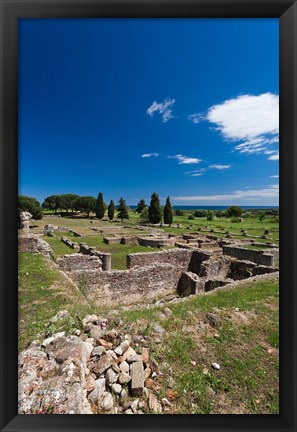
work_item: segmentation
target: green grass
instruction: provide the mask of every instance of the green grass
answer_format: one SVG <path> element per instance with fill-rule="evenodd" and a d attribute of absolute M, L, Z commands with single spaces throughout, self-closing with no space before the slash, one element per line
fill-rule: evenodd
<path fill-rule="evenodd" d="M 148 247 L 137 245 L 109 244 L 104 243 L 103 239 L 103 235 L 91 235 L 89 236 L 75 237 L 74 240 L 72 236 L 70 240 L 80 243 L 85 243 L 89 246 L 95 246 L 99 251 L 103 252 L 107 252 L 112 254 L 112 269 L 117 269 L 121 270 L 126 269 L 126 258 L 128 254 L 136 253 L 141 252 L 154 252 L 162 250 L 162 248 L 158 248 Z M 60 240 L 60 236 L 56 236 L 54 237 L 46 237 L 45 239 L 51 246 L 54 251 L 56 257 L 61 256 L 67 254 L 71 254 L 76 252 L 67 246 Z M 69 237 L 68 232 L 64 236 Z"/>
<path fill-rule="evenodd" d="M 278 281 L 276 278 L 268 281 L 248 282 L 229 291 L 222 289 L 203 296 L 192 297 L 180 303 L 168 305 L 174 314 L 160 322 L 160 309 L 157 305 L 149 309 L 137 308 L 119 312 L 122 323 L 121 328 L 124 333 L 146 335 L 149 343 L 150 356 L 162 369 L 163 377 L 157 379 L 160 383 L 159 396 L 166 396 L 169 374 L 168 369 L 162 367 L 162 362 L 166 361 L 172 369 L 172 375 L 175 382 L 173 389 L 178 394 L 171 407 L 173 413 L 220 414 L 229 413 L 278 414 L 278 348 L 279 344 L 278 315 Z M 83 295 L 57 269 L 52 262 L 39 255 L 24 253 L 19 253 L 19 348 L 23 349 L 41 333 L 40 340 L 57 331 L 80 328 L 82 318 L 88 313 L 96 313 L 108 317 L 108 309 L 98 309 L 87 303 Z M 208 326 L 204 334 L 198 331 L 198 323 L 205 318 L 206 312 L 213 312 L 213 308 L 220 308 L 222 315 L 219 327 L 215 328 Z M 162 343 L 156 344 L 152 335 L 151 324 L 159 321 L 166 331 L 162 337 Z M 69 311 L 71 318 L 49 326 L 48 320 L 63 308 Z M 248 322 L 239 320 L 233 308 L 239 308 L 241 313 L 254 312 L 256 318 Z M 213 360 L 221 365 L 221 369 L 217 372 L 210 367 Z M 194 360 L 196 365 L 190 364 Z"/>
<path fill-rule="evenodd" d="M 66 308 L 69 312 L 74 311 L 74 317 L 76 313 L 86 313 L 92 308 L 87 303 L 85 299 L 69 281 L 54 267 L 52 263 L 40 255 L 27 253 L 19 253 L 18 292 L 19 290 L 19 349 L 24 349 L 38 334 L 46 332 L 49 319 L 53 317 L 57 312 Z M 51 333 L 57 330 L 66 330 L 72 327 L 80 324 L 75 319 L 62 322 L 60 327 L 50 329 Z"/>

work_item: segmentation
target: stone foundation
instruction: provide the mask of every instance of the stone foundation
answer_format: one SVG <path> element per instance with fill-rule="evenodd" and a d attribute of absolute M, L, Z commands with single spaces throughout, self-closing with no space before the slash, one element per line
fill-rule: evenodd
<path fill-rule="evenodd" d="M 182 272 L 182 268 L 178 266 L 170 264 L 154 264 L 156 265 L 147 266 L 140 268 L 135 268 L 128 270 L 98 271 L 94 270 L 84 271 L 79 270 L 71 272 L 70 277 L 79 285 L 82 278 L 82 273 L 84 276 L 84 280 L 87 286 L 86 291 L 87 298 L 91 298 L 99 305 L 110 306 L 150 301 L 156 298 L 163 298 L 168 295 L 176 293 L 178 282 Z"/>
<path fill-rule="evenodd" d="M 39 253 L 45 256 L 52 257 L 54 256 L 54 253 L 49 244 L 45 241 L 37 237 L 31 236 L 32 235 L 27 235 L 25 236 L 19 236 L 18 239 L 18 248 L 19 252 Z"/>
<path fill-rule="evenodd" d="M 261 251 L 250 249 L 246 249 L 238 247 L 232 246 L 223 246 L 223 254 L 229 256 L 234 257 L 240 260 L 246 260 L 254 262 L 260 265 L 271 266 L 273 266 L 274 262 L 274 258 L 272 254 L 269 254 L 265 251 Z"/>

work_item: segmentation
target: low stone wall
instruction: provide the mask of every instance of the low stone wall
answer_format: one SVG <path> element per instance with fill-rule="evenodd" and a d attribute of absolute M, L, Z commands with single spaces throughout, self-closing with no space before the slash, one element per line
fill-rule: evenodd
<path fill-rule="evenodd" d="M 109 244 L 117 244 L 121 243 L 121 237 L 104 237 L 103 239 L 104 243 Z"/>
<path fill-rule="evenodd" d="M 130 245 L 128 244 L 137 245 L 139 244 L 139 241 L 138 236 L 125 236 L 121 238 L 121 244 Z"/>
<path fill-rule="evenodd" d="M 27 235 L 25 236 L 19 236 L 18 239 L 18 248 L 19 252 L 39 253 L 45 256 L 52 257 L 54 256 L 54 253 L 49 244 L 45 241 L 37 237 L 31 236 L 32 235 Z"/>
<path fill-rule="evenodd" d="M 95 256 L 88 255 L 84 255 L 80 253 L 74 253 L 76 254 L 66 255 L 62 258 L 57 258 L 56 263 L 62 271 L 71 272 L 71 276 L 72 278 L 72 272 L 80 271 L 78 272 L 80 273 L 87 270 L 95 271 L 93 270 L 102 270 L 102 262 L 99 257 Z"/>
<path fill-rule="evenodd" d="M 198 274 L 202 262 L 210 258 L 211 254 L 205 251 L 189 249 L 178 248 L 174 249 L 164 250 L 159 252 L 143 253 L 139 253 L 131 254 L 127 256 L 127 268 L 130 269 L 137 267 L 142 267 L 154 264 L 166 263 L 181 267 L 185 271 L 192 271 Z"/>
<path fill-rule="evenodd" d="M 79 252 L 85 255 L 95 256 L 97 257 L 101 260 L 102 264 L 102 268 L 105 272 L 111 270 L 111 254 L 98 251 L 95 247 L 90 247 L 84 243 L 80 243 L 79 250 Z"/>
<path fill-rule="evenodd" d="M 142 246 L 151 247 L 160 247 L 173 246 L 175 243 L 175 239 L 173 238 L 153 237 L 148 237 L 150 238 L 144 237 L 139 237 L 138 240 L 138 244 Z"/>
<path fill-rule="evenodd" d="M 73 242 L 69 239 L 66 237 L 61 237 L 61 240 L 64 244 L 72 249 L 78 249 L 78 247 L 77 243 Z"/>
<path fill-rule="evenodd" d="M 127 270 L 99 271 L 94 270 L 84 271 L 73 271 L 70 276 L 79 285 L 83 276 L 86 286 L 86 296 L 95 301 L 99 305 L 113 305 L 131 304 L 150 300 L 161 297 L 163 298 L 170 294 L 174 294 L 177 288 L 178 282 L 182 273 L 182 267 L 170 264 L 154 264 L 154 265 Z"/>
<path fill-rule="evenodd" d="M 261 265 L 268 266 L 273 266 L 274 260 L 273 254 L 269 254 L 265 252 L 267 251 L 261 251 L 230 246 L 223 246 L 223 254 L 237 258 L 239 260 L 246 260 L 254 262 Z"/>

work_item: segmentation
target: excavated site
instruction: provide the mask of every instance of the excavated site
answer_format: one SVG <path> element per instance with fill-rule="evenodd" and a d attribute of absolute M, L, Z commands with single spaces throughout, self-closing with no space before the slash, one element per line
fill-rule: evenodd
<path fill-rule="evenodd" d="M 186 296 L 203 295 L 215 289 L 231 287 L 249 278 L 255 280 L 267 277 L 272 273 L 279 272 L 274 263 L 278 258 L 279 246 L 269 243 L 259 243 L 243 235 L 242 239 L 224 238 L 201 232 L 178 235 L 154 232 L 148 235 L 114 235 L 103 238 L 105 243 L 136 244 L 154 247 L 167 248 L 156 252 L 134 253 L 126 256 L 126 270 L 112 270 L 112 254 L 100 251 L 83 243 L 74 242 L 65 235 L 71 229 L 46 225 L 44 235 L 27 233 L 19 236 L 19 251 L 42 254 L 60 271 L 67 275 L 80 291 L 98 307 L 106 306 L 115 310 L 121 307 L 132 308 L 140 304 L 145 305 L 176 302 L 185 300 Z M 19 355 L 19 413 L 48 414 L 52 413 L 93 414 L 103 413 L 120 414 L 173 413 L 171 397 L 176 394 L 170 387 L 164 398 L 159 398 L 154 386 L 160 372 L 155 362 L 151 359 L 146 336 L 125 334 L 120 327 L 110 329 L 106 317 L 88 314 L 82 321 L 82 330 L 74 329 L 66 336 L 64 331 L 53 334 L 41 341 L 35 341 Z M 54 232 L 62 233 L 60 241 L 68 246 L 72 253 L 56 258 L 45 236 L 52 236 Z M 60 311 L 49 324 L 68 319 L 68 311 Z M 166 306 L 163 314 L 173 312 Z M 163 328 L 155 324 L 156 333 Z M 74 237 L 79 238 L 80 234 L 75 232 Z"/>
<path fill-rule="evenodd" d="M 149 236 L 116 236 L 103 238 L 106 243 L 136 244 L 153 247 L 171 247 L 157 252 L 149 252 L 129 254 L 126 258 L 126 270 L 112 270 L 112 254 L 98 251 L 95 247 L 90 247 L 83 243 L 77 243 L 62 235 L 61 241 L 76 252 L 56 259 L 56 264 L 61 271 L 65 272 L 78 287 L 82 289 L 86 297 L 96 301 L 98 305 L 114 306 L 150 302 L 156 299 L 201 294 L 237 281 L 260 275 L 279 271 L 274 265 L 274 259 L 278 260 L 279 251 L 278 246 L 271 243 L 257 243 L 253 240 L 244 238 L 240 240 L 224 238 L 209 234 L 195 233 L 179 235 L 154 233 Z M 19 250 L 40 253 L 50 256 L 55 256 L 49 244 L 44 240 L 35 235 L 19 236 Z M 54 229 L 46 225 L 45 233 L 50 236 Z M 263 250 L 256 249 L 260 246 Z"/>

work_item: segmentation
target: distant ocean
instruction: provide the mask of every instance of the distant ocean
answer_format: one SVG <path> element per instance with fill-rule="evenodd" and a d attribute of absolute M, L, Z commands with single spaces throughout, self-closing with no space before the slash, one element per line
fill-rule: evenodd
<path fill-rule="evenodd" d="M 225 210 L 231 206 L 197 206 L 177 205 L 173 205 L 173 209 L 188 210 L 192 211 L 197 210 L 215 210 L 213 211 L 220 210 Z M 240 206 L 243 210 L 247 210 L 266 209 L 276 209 L 280 207 L 278 206 Z M 131 205 L 129 206 L 132 210 L 133 209 L 137 207 L 136 205 Z"/>

